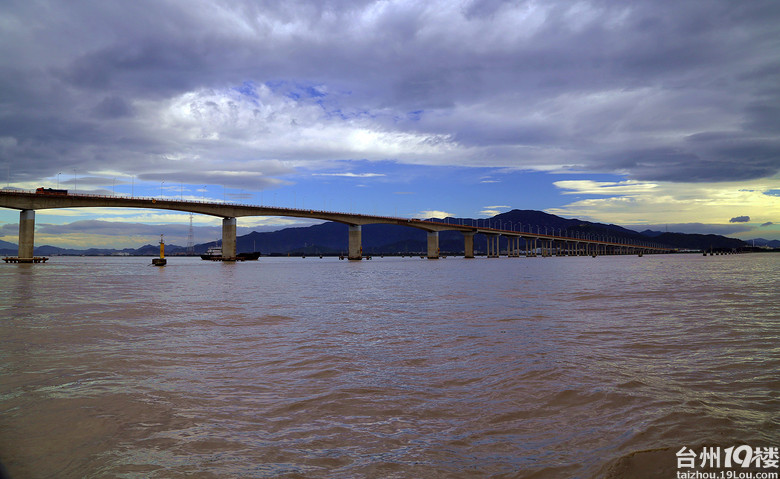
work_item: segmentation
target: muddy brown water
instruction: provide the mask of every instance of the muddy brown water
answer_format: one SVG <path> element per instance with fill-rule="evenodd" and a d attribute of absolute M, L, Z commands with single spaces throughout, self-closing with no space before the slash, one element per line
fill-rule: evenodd
<path fill-rule="evenodd" d="M 332 258 L 262 258 L 256 262 L 224 264 L 171 256 L 166 267 L 152 267 L 150 258 L 55 257 L 43 265 L 0 265 L 0 459 L 11 478 L 480 477 L 673 477 L 676 470 L 675 452 L 683 446 L 777 446 L 780 435 L 780 254 L 748 254 L 731 256 L 663 255 L 613 257 L 462 259 L 379 258 L 353 263 Z"/>

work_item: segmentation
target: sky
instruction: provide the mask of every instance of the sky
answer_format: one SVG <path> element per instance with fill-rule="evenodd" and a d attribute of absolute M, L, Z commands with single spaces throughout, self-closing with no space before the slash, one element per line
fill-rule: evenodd
<path fill-rule="evenodd" d="M 536 209 L 565 217 L 617 224 L 636 229 L 722 234 L 739 238 L 780 239 L 780 1 L 454 1 L 261 1 L 138 0 L 133 2 L 0 0 L 0 188 L 58 187 L 82 193 L 221 201 L 409 217 L 486 217 L 513 209 Z M 185 245 L 191 220 L 197 244 L 219 238 L 221 219 L 159 210 L 102 209 L 36 211 L 36 243 L 68 247 L 139 247 L 166 235 L 169 243 Z M 238 218 L 239 234 L 307 224 L 291 217 Z M 17 242 L 19 213 L 0 208 L 0 240 Z"/>

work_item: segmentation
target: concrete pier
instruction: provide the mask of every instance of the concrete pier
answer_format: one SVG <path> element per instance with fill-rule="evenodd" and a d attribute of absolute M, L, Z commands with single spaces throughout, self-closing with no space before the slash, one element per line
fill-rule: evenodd
<path fill-rule="evenodd" d="M 33 258 L 35 221 L 35 210 L 22 210 L 20 213 L 19 234 L 18 251 L 18 256 L 20 260 L 29 259 Z"/>
<path fill-rule="evenodd" d="M 475 232 L 462 232 L 464 237 L 464 258 L 474 258 L 474 238 Z"/>
<path fill-rule="evenodd" d="M 487 244 L 487 258 L 499 257 L 499 242 L 500 234 L 486 234 Z"/>
<path fill-rule="evenodd" d="M 427 259 L 439 259 L 439 235 L 438 231 L 433 231 L 427 233 Z"/>
<path fill-rule="evenodd" d="M 348 260 L 362 260 L 362 229 L 361 225 L 349 225 L 348 240 Z"/>
<path fill-rule="evenodd" d="M 521 257 L 520 250 L 520 242 L 521 238 L 518 236 L 508 236 L 508 257 Z"/>
<path fill-rule="evenodd" d="M 222 256 L 223 260 L 234 260 L 236 257 L 236 217 L 224 217 L 222 224 Z"/>

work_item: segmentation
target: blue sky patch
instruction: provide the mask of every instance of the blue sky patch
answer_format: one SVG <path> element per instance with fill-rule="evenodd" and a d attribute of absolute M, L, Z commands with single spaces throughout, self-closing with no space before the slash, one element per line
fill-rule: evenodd
<path fill-rule="evenodd" d="M 242 95 L 253 99 L 258 101 L 259 97 L 254 82 L 250 81 L 246 81 L 240 86 L 233 89 L 238 92 Z"/>

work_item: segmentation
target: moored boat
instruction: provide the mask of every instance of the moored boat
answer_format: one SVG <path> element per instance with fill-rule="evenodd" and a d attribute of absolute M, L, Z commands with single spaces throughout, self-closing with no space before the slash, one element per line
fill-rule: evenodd
<path fill-rule="evenodd" d="M 219 246 L 212 246 L 214 247 L 209 247 L 205 253 L 201 255 L 202 260 L 223 261 L 246 261 L 257 260 L 261 254 L 260 252 L 250 252 L 238 253 L 235 258 L 224 258 L 222 254 L 222 248 Z"/>
<path fill-rule="evenodd" d="M 243 253 L 238 253 L 237 255 L 237 259 L 240 260 L 256 260 L 260 257 L 261 253 L 259 252 L 245 252 Z"/>
<path fill-rule="evenodd" d="M 205 253 L 201 255 L 201 259 L 206 260 L 222 260 L 222 248 L 219 246 L 213 246 L 209 247 Z"/>

